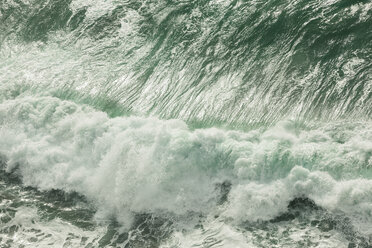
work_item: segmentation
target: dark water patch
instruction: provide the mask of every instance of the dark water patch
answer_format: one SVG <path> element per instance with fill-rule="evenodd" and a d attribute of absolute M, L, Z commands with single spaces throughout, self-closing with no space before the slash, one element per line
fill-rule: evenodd
<path fill-rule="evenodd" d="M 87 201 L 85 197 L 75 192 L 67 192 L 60 190 L 41 191 L 33 187 L 23 186 L 22 183 L 21 178 L 13 173 L 7 173 L 3 171 L 0 171 L 0 180 L 4 183 L 0 190 L 0 200 L 8 202 L 7 214 L 12 218 L 20 207 L 36 207 L 42 221 L 48 221 L 59 218 L 65 221 L 83 229 L 90 230 L 94 229 L 96 224 L 93 218 L 95 213 L 95 208 Z"/>
<path fill-rule="evenodd" d="M 0 222 L 3 228 L 0 228 L 0 236 L 11 237 L 19 232 L 35 232 L 35 236 L 31 237 L 28 241 L 32 243 L 37 243 L 43 239 L 51 238 L 50 234 L 40 232 L 42 230 L 25 228 L 20 225 L 8 225 L 15 217 L 19 209 L 26 207 L 35 208 L 39 217 L 38 222 L 43 222 L 47 223 L 56 219 L 59 219 L 71 224 L 83 230 L 94 231 L 101 225 L 106 225 L 103 223 L 99 224 L 94 220 L 95 207 L 90 204 L 85 197 L 75 192 L 67 192 L 55 189 L 46 191 L 41 191 L 32 187 L 23 186 L 21 181 L 15 174 L 0 171 L 0 202 L 7 206 L 0 208 L 1 217 Z M 64 245 L 67 246 L 74 244 L 79 239 L 81 244 L 87 247 L 93 246 L 97 241 L 98 247 L 117 246 L 131 248 L 140 247 L 147 248 L 158 247 L 164 240 L 168 238 L 173 231 L 173 223 L 170 219 L 144 213 L 135 214 L 133 223 L 128 231 L 124 231 L 121 225 L 115 220 L 107 220 L 107 229 L 106 233 L 95 240 L 88 242 L 88 239 L 72 233 L 65 237 Z M 34 225 L 37 220 L 31 220 Z M 13 243 L 11 238 L 7 242 Z"/>
<path fill-rule="evenodd" d="M 218 191 L 218 195 L 217 204 L 220 205 L 224 203 L 228 200 L 228 195 L 231 189 L 232 185 L 232 183 L 228 181 L 224 181 L 224 182 L 216 184 L 216 190 Z"/>
<path fill-rule="evenodd" d="M 86 15 L 87 10 L 88 9 L 84 8 L 79 10 L 74 14 L 72 15 L 68 21 L 67 25 L 73 30 L 77 29 L 84 20 Z"/>
<path fill-rule="evenodd" d="M 112 11 L 98 18 L 92 23 L 90 24 L 86 27 L 83 28 L 87 30 L 88 35 L 96 39 L 101 39 L 112 35 L 116 33 L 117 31 L 121 26 L 120 20 L 125 16 L 126 9 L 122 6 L 118 6 Z"/>
<path fill-rule="evenodd" d="M 341 0 L 336 3 L 337 6 L 341 8 L 345 8 L 353 5 L 362 3 L 366 3 L 369 1 L 367 0 Z"/>
<path fill-rule="evenodd" d="M 370 238 L 362 235 L 353 224 L 350 218 L 342 212 L 331 212 L 319 206 L 312 200 L 306 197 L 300 197 L 294 199 L 289 202 L 287 212 L 280 215 L 269 221 L 261 221 L 254 223 L 245 223 L 244 228 L 254 233 L 258 230 L 268 232 L 275 239 L 285 238 L 286 232 L 280 232 L 277 226 L 285 227 L 287 226 L 301 229 L 314 227 L 319 230 L 325 238 L 330 237 L 331 232 L 339 232 L 349 243 L 349 247 L 371 247 L 372 245 Z M 309 247 L 316 246 L 314 243 L 305 243 L 311 240 L 306 241 L 306 236 L 304 236 L 304 244 Z"/>
<path fill-rule="evenodd" d="M 72 17 L 72 12 L 69 7 L 71 0 L 55 0 L 53 1 L 37 1 L 38 7 L 33 6 L 33 8 L 21 32 L 23 37 L 26 41 L 41 40 L 45 40 L 48 33 L 66 27 L 67 22 Z"/>
<path fill-rule="evenodd" d="M 3 39 L 10 34 L 14 34 L 26 42 L 40 40 L 46 41 L 48 33 L 64 28 L 73 14 L 69 7 L 71 0 L 63 0 L 49 1 L 41 0 L 33 1 L 32 4 L 19 0 L 12 2 L 7 0 L 0 8 L 1 14 L 0 17 L 0 30 L 3 31 L 1 35 Z"/>

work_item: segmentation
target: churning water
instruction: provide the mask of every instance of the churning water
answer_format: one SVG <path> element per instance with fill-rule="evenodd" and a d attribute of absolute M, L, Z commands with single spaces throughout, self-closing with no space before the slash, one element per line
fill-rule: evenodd
<path fill-rule="evenodd" d="M 372 2 L 366 0 L 117 0 L 0 0 L 0 247 L 162 247 L 372 247 Z"/>

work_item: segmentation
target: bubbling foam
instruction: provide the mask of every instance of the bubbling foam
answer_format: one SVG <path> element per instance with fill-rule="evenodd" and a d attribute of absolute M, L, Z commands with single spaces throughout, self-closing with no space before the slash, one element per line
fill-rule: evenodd
<path fill-rule="evenodd" d="M 372 136 L 370 122 L 350 124 L 334 123 L 302 127 L 291 121 L 283 122 L 272 128 L 261 128 L 247 132 L 229 131 L 214 128 L 190 130 L 184 122 L 179 120 L 161 120 L 154 118 L 126 117 L 109 118 L 106 114 L 85 106 L 51 97 L 20 97 L 15 99 L 3 101 L 0 106 L 0 153 L 7 159 L 5 171 L 20 174 L 24 184 L 33 186 L 43 190 L 58 189 L 77 192 L 84 195 L 98 208 L 97 217 L 103 218 L 114 217 L 123 224 L 130 225 L 134 213 L 169 214 L 179 216 L 187 215 L 191 213 L 218 214 L 235 222 L 271 219 L 285 211 L 290 200 L 299 196 L 306 196 L 327 209 L 344 211 L 371 219 L 372 193 L 371 166 Z M 226 197 L 221 196 L 223 181 L 232 184 L 225 193 Z"/>

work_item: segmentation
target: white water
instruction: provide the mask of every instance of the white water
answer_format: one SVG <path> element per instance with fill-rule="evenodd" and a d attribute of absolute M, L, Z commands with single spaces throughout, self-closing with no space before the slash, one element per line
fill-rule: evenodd
<path fill-rule="evenodd" d="M 202 213 L 212 216 L 216 214 L 236 224 L 246 221 L 269 220 L 286 211 L 289 200 L 302 196 L 312 199 L 317 204 L 331 211 L 339 210 L 366 222 L 372 221 L 372 184 L 371 165 L 372 139 L 371 122 L 349 124 L 337 123 L 298 127 L 290 121 L 280 123 L 275 127 L 244 132 L 209 129 L 190 130 L 184 122 L 177 120 L 164 121 L 153 118 L 125 117 L 109 118 L 105 113 L 96 111 L 89 107 L 50 97 L 20 97 L 4 101 L 0 104 L 0 153 L 7 161 L 5 169 L 9 172 L 15 171 L 21 176 L 23 183 L 43 190 L 56 189 L 75 191 L 85 196 L 98 208 L 97 219 L 115 217 L 124 225 L 130 226 L 133 213 L 147 212 L 160 215 L 185 216 L 192 212 Z M 217 205 L 220 189 L 215 185 L 230 180 L 232 187 L 226 203 Z"/>
<path fill-rule="evenodd" d="M 50 221 L 41 220 L 37 212 L 37 209 L 29 207 L 19 207 L 17 210 L 14 218 L 6 224 L 7 227 L 14 228 L 14 233 L 12 236 L 12 247 L 64 247 L 81 247 L 90 243 L 94 247 L 98 246 L 99 239 L 95 237 L 103 236 L 105 232 L 104 228 L 100 227 L 97 228 L 93 231 L 83 230 L 75 226 L 58 219 Z M 0 244 L 5 246 L 7 239 L 4 238 Z"/>

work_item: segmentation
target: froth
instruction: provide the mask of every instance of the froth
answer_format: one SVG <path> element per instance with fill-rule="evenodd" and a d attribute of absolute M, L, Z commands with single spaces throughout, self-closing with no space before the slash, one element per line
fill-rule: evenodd
<path fill-rule="evenodd" d="M 97 216 L 101 218 L 115 217 L 123 224 L 130 224 L 133 213 L 144 212 L 158 214 L 186 215 L 192 212 L 211 214 L 216 213 L 235 222 L 265 220 L 273 218 L 286 210 L 288 202 L 295 197 L 304 196 L 311 198 L 318 204 L 331 210 L 337 209 L 371 218 L 372 201 L 371 158 L 371 141 L 370 123 L 355 123 L 351 125 L 337 123 L 303 127 L 297 127 L 295 122 L 283 122 L 272 128 L 263 128 L 248 132 L 230 131 L 215 128 L 190 130 L 184 122 L 179 120 L 161 120 L 154 118 L 126 117 L 109 118 L 106 114 L 85 106 L 51 97 L 25 97 L 1 102 L 0 108 L 0 153 L 7 158 L 6 171 L 20 174 L 24 183 L 44 190 L 57 189 L 77 192 L 84 195 L 98 207 Z M 226 198 L 222 197 L 221 183 L 228 181 L 232 184 Z"/>

